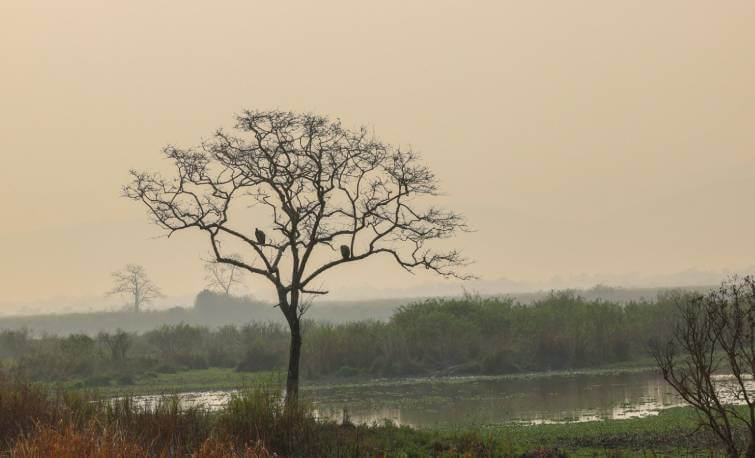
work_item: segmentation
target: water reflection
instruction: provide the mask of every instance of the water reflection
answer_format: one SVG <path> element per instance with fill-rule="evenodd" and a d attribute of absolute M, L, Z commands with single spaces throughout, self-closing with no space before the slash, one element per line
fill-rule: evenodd
<path fill-rule="evenodd" d="M 685 404 L 656 372 L 625 372 L 609 374 L 564 374 L 548 376 L 494 377 L 462 377 L 378 380 L 363 383 L 311 386 L 303 388 L 303 397 L 313 403 L 319 418 L 342 421 L 345 415 L 354 423 L 382 423 L 387 419 L 395 424 L 419 427 L 432 426 L 515 424 L 538 424 L 594 421 L 643 417 L 656 414 L 662 409 Z M 211 409 L 220 407 L 228 401 L 231 392 L 184 393 L 181 400 L 187 405 L 204 405 Z M 722 388 L 730 385 L 730 379 L 723 377 L 718 381 Z M 154 402 L 158 397 L 147 396 L 139 398 L 142 402 Z"/>
<path fill-rule="evenodd" d="M 316 402 L 320 413 L 324 418 L 341 419 L 343 407 L 347 408 L 352 421 L 370 423 L 387 417 L 398 424 L 421 426 L 516 423 L 533 424 L 590 421 L 639 417 L 657 414 L 658 410 L 683 404 L 661 377 L 653 373 L 634 372 L 617 374 L 540 376 L 515 378 L 505 377 L 480 377 L 418 380 L 414 383 L 380 384 L 370 386 L 332 387 L 317 391 Z"/>

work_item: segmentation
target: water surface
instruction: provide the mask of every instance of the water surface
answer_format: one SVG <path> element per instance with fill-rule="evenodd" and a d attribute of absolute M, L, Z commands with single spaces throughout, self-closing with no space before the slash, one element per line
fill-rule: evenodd
<path fill-rule="evenodd" d="M 656 371 L 596 371 L 584 373 L 571 373 L 535 374 L 511 376 L 485 376 L 395 379 L 379 379 L 356 383 L 304 385 L 301 396 L 312 403 L 321 418 L 343 421 L 344 416 L 356 423 L 383 423 L 386 419 L 396 424 L 423 427 L 511 424 L 533 424 L 596 421 L 608 419 L 622 419 L 656 415 L 660 410 L 685 404 Z M 210 408 L 218 408 L 227 402 L 232 391 L 182 393 L 182 401 L 188 405 L 202 404 Z M 138 398 L 146 402 L 154 400 L 153 395 Z"/>
<path fill-rule="evenodd" d="M 315 391 L 313 396 L 319 413 L 324 417 L 339 420 L 344 416 L 344 408 L 352 421 L 370 423 L 387 418 L 397 424 L 416 426 L 488 425 L 513 423 L 530 424 L 594 421 L 608 419 L 620 419 L 655 415 L 662 409 L 683 405 L 682 401 L 656 372 L 622 372 L 624 373 L 535 375 L 511 377 L 462 377 L 408 380 L 341 387 L 324 387 Z"/>

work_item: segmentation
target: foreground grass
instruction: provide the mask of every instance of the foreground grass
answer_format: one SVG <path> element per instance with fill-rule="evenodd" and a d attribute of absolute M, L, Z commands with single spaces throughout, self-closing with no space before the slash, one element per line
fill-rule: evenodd
<path fill-rule="evenodd" d="M 665 409 L 656 416 L 632 419 L 597 421 L 593 422 L 526 426 L 505 426 L 487 429 L 489 432 L 501 440 L 501 449 L 519 453 L 540 447 L 557 448 L 571 455 L 616 455 L 620 456 L 677 455 L 703 454 L 708 455 L 719 447 L 716 438 L 706 430 L 698 429 L 699 421 L 694 409 L 689 407 Z"/>
<path fill-rule="evenodd" d="M 720 455 L 715 439 L 709 433 L 697 430 L 697 419 L 693 409 L 687 408 L 668 409 L 656 417 L 598 422 L 531 426 L 500 426 L 459 430 L 433 430 L 398 427 L 388 423 L 380 425 L 352 425 L 318 421 L 306 404 L 290 409 L 283 408 L 277 389 L 267 390 L 260 388 L 243 390 L 233 397 L 227 406 L 216 412 L 182 407 L 176 397 L 164 397 L 150 409 L 141 406 L 130 398 L 107 400 L 92 392 L 62 391 L 51 392 L 44 386 L 18 382 L 0 381 L 0 456 L 22 457 L 43 456 L 73 457 L 106 456 L 184 456 L 207 457 L 235 456 L 254 457 L 283 456 L 562 456 Z"/>
<path fill-rule="evenodd" d="M 150 407 L 138 404 L 132 398 L 104 399 L 92 392 L 60 391 L 50 392 L 45 386 L 7 380 L 0 383 L 0 455 L 13 457 L 52 456 L 61 457 L 130 456 L 242 456 L 246 457 L 291 456 L 428 456 L 493 455 L 492 443 L 484 443 L 476 434 L 456 435 L 416 431 L 392 426 L 356 426 L 317 421 L 312 410 L 303 404 L 284 407 L 277 389 L 266 390 L 260 387 L 235 393 L 227 405 L 218 411 L 212 412 L 199 408 L 184 408 L 176 397 L 164 397 Z"/>
<path fill-rule="evenodd" d="M 436 430 L 401 428 L 390 425 L 354 428 L 353 439 L 357 441 L 360 433 L 365 443 L 371 445 L 365 450 L 379 450 L 390 456 L 438 456 L 471 453 L 465 456 L 499 456 L 503 457 L 544 456 L 724 456 L 716 438 L 705 430 L 700 430 L 697 416 L 693 408 L 674 408 L 662 412 L 657 416 L 624 420 L 613 420 L 581 423 L 516 426 L 511 425 L 460 430 Z"/>

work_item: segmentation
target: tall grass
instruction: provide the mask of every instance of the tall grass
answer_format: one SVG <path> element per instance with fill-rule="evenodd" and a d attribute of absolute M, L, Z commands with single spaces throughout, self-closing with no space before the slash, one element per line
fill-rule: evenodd
<path fill-rule="evenodd" d="M 17 458 L 39 458 L 43 457 L 76 458 L 80 457 L 125 458 L 144 456 L 148 453 L 140 444 L 129 440 L 117 430 L 100 429 L 95 422 L 91 422 L 86 428 L 79 429 L 70 424 L 54 425 L 40 424 L 33 433 L 19 439 L 9 452 L 10 457 Z"/>
<path fill-rule="evenodd" d="M 0 456 L 19 457 L 125 457 L 129 456 L 238 457 L 386 456 L 390 455 L 433 456 L 493 456 L 493 442 L 473 433 L 440 438 L 439 434 L 390 425 L 343 425 L 318 420 L 310 407 L 304 404 L 285 406 L 278 388 L 261 386 L 244 390 L 234 396 L 224 408 L 213 412 L 201 407 L 184 407 L 177 397 L 165 397 L 150 405 L 137 402 L 132 398 L 105 399 L 92 392 L 49 391 L 43 386 L 17 380 L 0 379 Z"/>
<path fill-rule="evenodd" d="M 144 456 L 181 456 L 180 449 L 167 447 L 150 452 L 150 448 L 124 435 L 122 431 L 114 428 L 102 428 L 93 420 L 84 429 L 78 429 L 68 424 L 57 426 L 39 425 L 31 435 L 22 438 L 6 453 L 12 458 L 41 458 L 45 457 L 66 458 L 129 458 Z M 276 457 L 277 454 L 269 452 L 261 442 L 240 447 L 229 441 L 222 441 L 212 437 L 203 441 L 189 456 L 197 458 L 214 458 L 229 457 L 262 458 Z"/>
<path fill-rule="evenodd" d="M 215 414 L 201 407 L 184 407 L 176 396 L 163 397 L 153 404 L 138 403 L 133 398 L 103 399 L 93 392 L 77 391 L 48 390 L 44 386 L 7 378 L 0 380 L 0 451 L 11 456 L 25 457 L 132 456 L 274 456 L 266 447 L 266 440 L 273 435 L 263 434 L 263 429 L 248 429 L 241 434 L 227 427 L 247 422 L 264 425 L 269 421 L 260 394 L 239 395 L 234 405 L 247 404 L 244 420 L 233 418 L 241 413 L 227 409 Z M 273 422 L 272 428 L 280 427 L 281 422 Z M 277 435 L 285 435 L 285 431 L 278 431 Z"/>
<path fill-rule="evenodd" d="M 257 440 L 269 445 L 270 448 L 286 455 L 316 453 L 321 447 L 321 434 L 323 429 L 335 425 L 318 423 L 311 408 L 302 402 L 295 404 L 285 404 L 278 390 L 255 387 L 232 395 L 222 414 L 218 418 L 217 429 L 232 438 L 247 440 Z"/>
<path fill-rule="evenodd" d="M 15 380 L 0 379 L 0 457 L 38 458 L 139 457 L 192 457 L 203 458 L 236 457 L 254 458 L 283 457 L 341 457 L 434 456 L 439 457 L 544 456 L 563 456 L 559 449 L 601 456 L 621 450 L 636 454 L 714 455 L 720 450 L 712 435 L 696 429 L 698 418 L 688 409 L 672 409 L 652 418 L 563 425 L 545 425 L 537 427 L 507 426 L 467 431 L 436 431 L 416 430 L 387 423 L 382 425 L 352 425 L 317 421 L 311 408 L 301 404 L 285 409 L 278 390 L 260 386 L 246 390 L 234 396 L 225 408 L 212 413 L 200 408 L 185 408 L 173 397 L 166 397 L 151 405 L 141 404 L 128 397 L 116 400 L 103 399 L 90 392 L 47 391 L 43 386 Z"/>

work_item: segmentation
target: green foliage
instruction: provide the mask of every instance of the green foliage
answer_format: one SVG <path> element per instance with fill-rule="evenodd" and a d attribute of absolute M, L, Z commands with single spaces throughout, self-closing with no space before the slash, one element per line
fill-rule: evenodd
<path fill-rule="evenodd" d="M 109 386 L 111 381 L 110 377 L 103 375 L 96 375 L 88 377 L 84 382 L 84 385 L 91 388 Z"/>
<path fill-rule="evenodd" d="M 29 350 L 31 346 L 29 329 L 24 328 L 16 330 L 5 330 L 0 333 L 0 360 L 3 359 L 12 357 L 19 358 L 24 356 Z"/>
<path fill-rule="evenodd" d="M 366 321 L 336 325 L 308 322 L 304 329 L 303 372 L 314 378 L 347 372 L 381 376 L 479 374 L 503 374 L 529 371 L 558 370 L 601 366 L 649 357 L 647 343 L 652 337 L 661 336 L 672 328 L 671 313 L 675 296 L 664 296 L 653 302 L 639 302 L 624 304 L 586 300 L 570 292 L 552 294 L 530 305 L 523 305 L 509 298 L 467 296 L 450 299 L 432 299 L 401 306 L 388 322 Z"/>
<path fill-rule="evenodd" d="M 281 391 L 275 387 L 258 386 L 253 388 L 248 388 L 232 396 L 227 405 L 218 419 L 219 428 L 232 437 L 259 440 L 287 456 L 295 455 L 308 456 L 307 448 L 317 443 L 319 428 L 311 409 L 303 403 L 286 405 L 280 395 Z"/>
<path fill-rule="evenodd" d="M 17 331 L 32 330 L 37 337 L 41 335 L 65 335 L 82 332 L 93 333 L 101 331 L 112 333 L 119 329 L 132 333 L 144 333 L 164 325 L 184 323 L 196 326 L 205 326 L 213 329 L 232 324 L 238 326 L 249 321 L 285 323 L 283 315 L 272 304 L 256 300 L 250 297 L 237 297 L 204 290 L 198 294 L 192 307 L 176 307 L 160 310 L 144 310 L 139 313 L 128 311 L 108 311 L 80 313 L 63 313 L 20 316 L 0 316 L 0 329 L 11 329 Z M 365 300 L 333 301 L 323 298 L 310 309 L 305 317 L 314 321 L 340 324 L 371 319 L 382 321 L 389 321 L 398 307 L 412 301 L 399 298 Z M 619 305 L 642 303 L 654 303 L 658 297 L 674 294 L 678 290 L 667 288 L 617 288 L 599 286 L 589 289 L 567 291 L 589 302 L 605 301 Z M 554 293 L 546 291 L 514 294 L 510 296 L 516 304 L 531 305 L 546 299 Z M 709 291 L 708 287 L 684 288 L 685 291 L 703 293 Z M 5 345 L 0 340 L 0 354 Z"/>
<path fill-rule="evenodd" d="M 309 379 L 329 377 L 483 374 L 497 375 L 522 372 L 584 368 L 626 363 L 648 357 L 647 341 L 654 337 L 661 337 L 673 327 L 673 304 L 680 298 L 672 293 L 660 295 L 656 301 L 631 302 L 626 304 L 584 299 L 572 292 L 556 292 L 527 305 L 505 297 L 483 297 L 467 295 L 459 298 L 431 299 L 400 306 L 388 321 L 366 320 L 338 324 L 312 321 L 303 322 L 302 374 Z M 145 373 L 169 374 L 210 367 L 235 369 L 242 372 L 268 371 L 284 368 L 288 357 L 289 335 L 286 325 L 278 322 L 253 322 L 240 326 L 226 325 L 214 329 L 183 323 L 161 326 L 140 335 L 119 330 L 111 333 L 101 332 L 96 339 L 78 333 L 64 337 L 46 336 L 33 339 L 28 331 L 0 330 L 0 353 L 11 370 L 35 380 L 57 381 L 77 379 L 88 385 L 94 375 L 117 380 L 127 374 L 135 381 Z"/>

